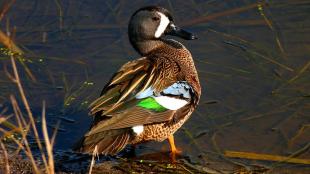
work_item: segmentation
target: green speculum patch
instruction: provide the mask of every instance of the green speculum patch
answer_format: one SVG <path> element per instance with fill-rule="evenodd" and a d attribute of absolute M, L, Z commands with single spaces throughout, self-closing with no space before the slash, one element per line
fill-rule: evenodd
<path fill-rule="evenodd" d="M 139 102 L 137 106 L 139 106 L 146 109 L 158 112 L 162 112 L 167 110 L 167 109 L 158 103 L 154 98 L 150 97 L 149 97 L 145 99 L 143 99 L 143 100 Z"/>

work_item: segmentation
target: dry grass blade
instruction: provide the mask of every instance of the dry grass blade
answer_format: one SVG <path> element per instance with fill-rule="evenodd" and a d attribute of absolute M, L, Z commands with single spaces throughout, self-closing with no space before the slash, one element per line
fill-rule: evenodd
<path fill-rule="evenodd" d="M 14 136 L 14 134 L 19 133 L 23 130 L 18 129 L 20 128 L 15 128 L 11 130 L 8 130 L 10 131 L 0 128 L 0 132 L 4 133 L 0 136 L 0 140 L 2 140 L 8 137 Z"/>
<path fill-rule="evenodd" d="M 56 126 L 54 127 L 54 131 L 50 141 L 51 146 L 53 147 L 55 143 L 56 135 L 57 131 L 58 131 L 60 124 L 60 122 L 57 122 Z"/>
<path fill-rule="evenodd" d="M 11 61 L 14 75 L 15 81 L 16 84 L 20 93 L 22 100 L 27 112 L 29 120 L 30 120 L 34 135 L 38 146 L 42 154 L 44 154 L 42 146 L 35 123 L 32 112 L 31 111 L 30 106 L 27 99 L 21 83 L 17 68 L 15 61 L 14 56 L 11 56 Z M 42 155 L 42 159 L 44 163 L 46 163 L 46 159 L 44 155 Z"/>
<path fill-rule="evenodd" d="M 294 159 L 299 156 L 307 152 L 310 148 L 310 143 L 307 144 L 293 153 L 289 156 L 288 155 L 287 159 L 292 159 L 292 158 Z M 272 165 L 272 168 L 276 168 L 281 166 L 282 164 L 283 166 L 283 162 L 288 162 L 285 160 L 281 161 L 280 161 Z M 310 160 L 306 160 L 309 162 L 310 162 Z M 303 164 L 305 163 L 300 163 Z"/>
<path fill-rule="evenodd" d="M 35 173 L 39 173 L 39 170 L 31 151 L 27 138 L 27 134 L 30 128 L 30 124 L 27 124 L 24 119 L 22 115 L 20 114 L 20 110 L 16 100 L 13 96 L 10 96 L 11 100 L 11 101 L 15 115 L 20 131 L 22 138 L 22 140 L 21 141 L 17 140 L 13 137 L 13 141 L 17 144 L 20 149 L 22 149 L 30 160 L 34 171 Z M 21 143 L 22 142 L 24 143 Z"/>
<path fill-rule="evenodd" d="M 0 115 L 0 124 L 1 124 L 7 121 L 11 116 L 9 117 L 5 117 Z"/>
<path fill-rule="evenodd" d="M 54 164 L 53 151 L 53 147 L 49 138 L 48 134 L 46 121 L 46 117 L 45 102 L 43 102 L 42 115 L 42 130 L 44 138 L 45 144 L 46 149 L 48 157 L 48 166 L 46 166 L 47 172 L 49 174 L 53 174 L 55 170 L 54 169 Z"/>
<path fill-rule="evenodd" d="M 4 32 L 0 30 L 0 43 L 2 43 L 5 47 L 9 48 L 12 52 L 20 54 L 23 54 L 23 51 L 10 39 L 11 38 L 7 36 Z"/>
<path fill-rule="evenodd" d="M 8 121 L 5 121 L 11 117 L 12 116 L 8 116 L 5 118 L 0 118 L 0 125 L 5 127 L 13 131 L 19 131 L 17 127 L 13 124 Z"/>
<path fill-rule="evenodd" d="M 91 165 L 90 164 L 89 174 L 93 173 L 92 172 L 93 167 L 95 163 L 95 156 L 97 156 L 98 155 L 97 146 L 95 146 L 92 156 Z"/>
<path fill-rule="evenodd" d="M 10 174 L 10 168 L 9 163 L 7 150 L 6 150 L 5 146 L 2 141 L 0 141 L 0 145 L 4 156 L 5 164 L 6 174 Z"/>
<path fill-rule="evenodd" d="M 16 31 L 16 27 L 14 27 L 13 34 L 10 34 L 9 29 L 9 27 L 8 22 L 6 27 L 7 29 L 7 34 L 5 34 L 0 28 L 0 42 L 12 52 L 12 54 L 16 54 L 20 55 L 24 54 L 24 53 L 21 48 L 18 47 L 15 43 L 12 38 L 14 38 Z M 10 1 L 12 2 L 7 2 L 4 6 L 0 12 L 0 22 L 9 9 L 15 2 L 15 0 Z M 27 74 L 32 80 L 32 81 L 36 82 L 36 79 L 30 70 L 27 66 L 23 61 L 20 61 L 21 63 L 24 67 Z"/>
<path fill-rule="evenodd" d="M 226 157 L 239 158 L 249 159 L 258 160 L 265 160 L 270 161 L 285 162 L 292 163 L 305 164 L 309 165 L 310 164 L 310 160 L 308 159 L 293 158 L 289 157 L 276 155 L 262 154 L 247 152 L 228 151 L 227 151 L 225 151 L 225 155 Z"/>
<path fill-rule="evenodd" d="M 20 149 L 24 151 L 26 155 L 30 160 L 33 168 L 33 173 L 40 173 L 39 167 L 37 166 L 36 161 L 33 156 L 27 137 L 30 128 L 32 128 L 35 138 L 37 144 L 40 150 L 41 154 L 41 158 L 44 164 L 46 170 L 48 174 L 54 174 L 54 170 L 53 145 L 55 137 L 55 133 L 53 134 L 52 141 L 50 141 L 48 134 L 46 122 L 45 111 L 45 102 L 43 102 L 42 117 L 42 130 L 44 138 L 45 144 L 45 148 L 47 152 L 48 162 L 47 162 L 45 153 L 42 146 L 34 120 L 31 110 L 21 84 L 18 72 L 16 66 L 15 61 L 13 56 L 11 56 L 11 60 L 14 74 L 13 78 L 13 82 L 17 84 L 22 100 L 27 112 L 30 123 L 27 123 L 26 119 L 24 118 L 22 113 L 20 109 L 14 96 L 10 96 L 13 108 L 17 122 L 20 133 L 22 137 L 22 141 L 18 140 L 14 137 L 12 139 L 17 145 Z"/>

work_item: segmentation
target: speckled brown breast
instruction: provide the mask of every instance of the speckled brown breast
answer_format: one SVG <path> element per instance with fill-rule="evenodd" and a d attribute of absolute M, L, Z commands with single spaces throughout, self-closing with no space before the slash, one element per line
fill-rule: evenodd
<path fill-rule="evenodd" d="M 157 73 L 160 77 L 157 83 L 153 83 L 153 87 L 160 91 L 178 81 L 186 81 L 192 86 L 194 90 L 197 93 L 198 101 L 201 93 L 201 90 L 197 72 L 192 57 L 191 53 L 180 43 L 174 40 L 163 40 L 166 44 L 158 49 L 157 49 L 150 53 L 147 57 L 150 59 L 155 59 L 153 60 L 158 66 L 158 72 Z"/>

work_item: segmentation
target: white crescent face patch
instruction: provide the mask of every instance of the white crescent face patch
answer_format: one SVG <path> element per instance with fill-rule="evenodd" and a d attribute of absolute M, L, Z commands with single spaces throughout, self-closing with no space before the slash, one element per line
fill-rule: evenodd
<path fill-rule="evenodd" d="M 158 38 L 163 34 L 167 27 L 170 22 L 169 18 L 167 16 L 160 12 L 156 12 L 160 15 L 160 23 L 157 29 L 156 28 L 155 37 Z"/>

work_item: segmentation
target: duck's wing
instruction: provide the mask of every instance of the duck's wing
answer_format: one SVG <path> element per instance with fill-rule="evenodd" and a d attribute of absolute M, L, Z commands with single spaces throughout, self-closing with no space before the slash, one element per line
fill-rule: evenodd
<path fill-rule="evenodd" d="M 129 62 L 122 67 L 112 78 L 102 92 L 102 96 L 95 101 L 90 106 L 91 114 L 96 116 L 92 129 L 85 135 L 88 136 L 93 135 L 105 131 L 115 129 L 129 128 L 135 126 L 168 121 L 172 120 L 176 113 L 179 112 L 178 109 L 190 103 L 192 91 L 191 86 L 185 81 L 178 81 L 175 79 L 167 80 L 167 78 L 163 78 L 158 66 L 162 65 L 157 64 L 146 58 L 142 58 L 137 60 Z"/>
<path fill-rule="evenodd" d="M 132 104 L 127 102 L 134 97 L 139 91 L 143 91 L 150 85 L 153 80 L 155 75 L 154 71 L 156 67 L 153 65 L 151 61 L 144 57 L 139 59 L 129 62 L 122 66 L 118 72 L 114 74 L 110 81 L 107 84 L 102 91 L 100 97 L 90 104 L 90 115 L 99 116 L 104 116 L 111 117 L 115 114 L 111 114 L 122 108 L 124 108 L 125 104 L 130 105 Z"/>

